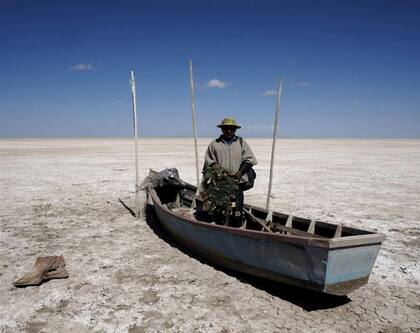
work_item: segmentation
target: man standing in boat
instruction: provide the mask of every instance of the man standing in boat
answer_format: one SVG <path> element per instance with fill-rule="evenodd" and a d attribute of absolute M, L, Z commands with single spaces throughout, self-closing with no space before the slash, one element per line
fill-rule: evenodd
<path fill-rule="evenodd" d="M 251 149 L 247 143 L 243 138 L 236 135 L 236 130 L 242 127 L 236 124 L 235 118 L 225 118 L 217 127 L 221 128 L 222 133 L 219 137 L 211 142 L 208 147 L 205 154 L 205 161 L 203 169 L 203 175 L 210 169 L 223 170 L 236 180 L 239 188 L 235 196 L 235 207 L 234 212 L 236 221 L 242 220 L 242 211 L 244 198 L 243 191 L 252 188 L 255 177 L 255 173 L 252 167 L 258 163 Z"/>

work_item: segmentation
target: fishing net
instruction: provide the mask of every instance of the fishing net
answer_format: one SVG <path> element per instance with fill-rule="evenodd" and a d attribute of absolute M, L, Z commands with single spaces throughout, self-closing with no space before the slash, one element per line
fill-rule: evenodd
<path fill-rule="evenodd" d="M 209 215 L 220 216 L 226 216 L 231 215 L 233 211 L 232 202 L 234 202 L 239 188 L 237 180 L 233 177 L 225 170 L 219 167 L 209 167 L 204 175 L 203 191 L 201 195 L 203 199 L 203 210 L 208 212 Z"/>
<path fill-rule="evenodd" d="M 186 184 L 180 179 L 178 171 L 176 168 L 168 168 L 164 170 L 159 172 L 150 170 L 149 174 L 143 181 L 140 187 L 143 190 L 150 186 L 154 188 L 158 188 L 170 185 L 182 187 Z"/>
<path fill-rule="evenodd" d="M 184 189 L 186 184 L 180 179 L 177 168 L 169 168 L 162 171 L 158 172 L 150 170 L 149 174 L 144 180 L 140 187 L 143 191 L 150 187 L 154 189 L 156 193 L 159 198 L 161 203 L 166 205 L 170 208 L 179 207 L 180 203 L 179 196 L 180 198 L 180 192 Z"/>

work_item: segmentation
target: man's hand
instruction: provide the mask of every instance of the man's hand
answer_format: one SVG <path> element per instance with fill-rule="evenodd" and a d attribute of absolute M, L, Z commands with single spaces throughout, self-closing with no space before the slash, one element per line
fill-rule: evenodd
<path fill-rule="evenodd" d="M 239 180 L 241 179 L 243 175 L 241 171 L 239 171 L 237 172 L 231 176 Z"/>
<path fill-rule="evenodd" d="M 215 170 L 220 170 L 221 168 L 221 166 L 217 163 L 212 163 L 210 167 Z"/>

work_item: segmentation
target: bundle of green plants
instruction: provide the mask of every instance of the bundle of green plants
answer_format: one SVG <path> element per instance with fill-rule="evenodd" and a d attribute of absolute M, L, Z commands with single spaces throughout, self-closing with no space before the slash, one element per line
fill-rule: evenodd
<path fill-rule="evenodd" d="M 236 194 L 239 189 L 237 179 L 230 175 L 226 170 L 217 166 L 208 168 L 204 175 L 204 190 L 201 194 L 203 201 L 203 210 L 208 212 L 209 215 L 218 216 L 226 216 L 231 215 L 233 209 L 232 204 L 235 200 Z"/>

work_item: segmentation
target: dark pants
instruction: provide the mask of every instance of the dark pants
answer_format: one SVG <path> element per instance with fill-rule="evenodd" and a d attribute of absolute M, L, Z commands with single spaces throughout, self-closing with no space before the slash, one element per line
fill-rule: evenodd
<path fill-rule="evenodd" d="M 235 203 L 235 207 L 233 210 L 233 212 L 230 225 L 234 227 L 239 227 L 242 225 L 243 219 L 243 209 L 244 197 L 243 190 L 239 189 L 236 194 Z"/>

